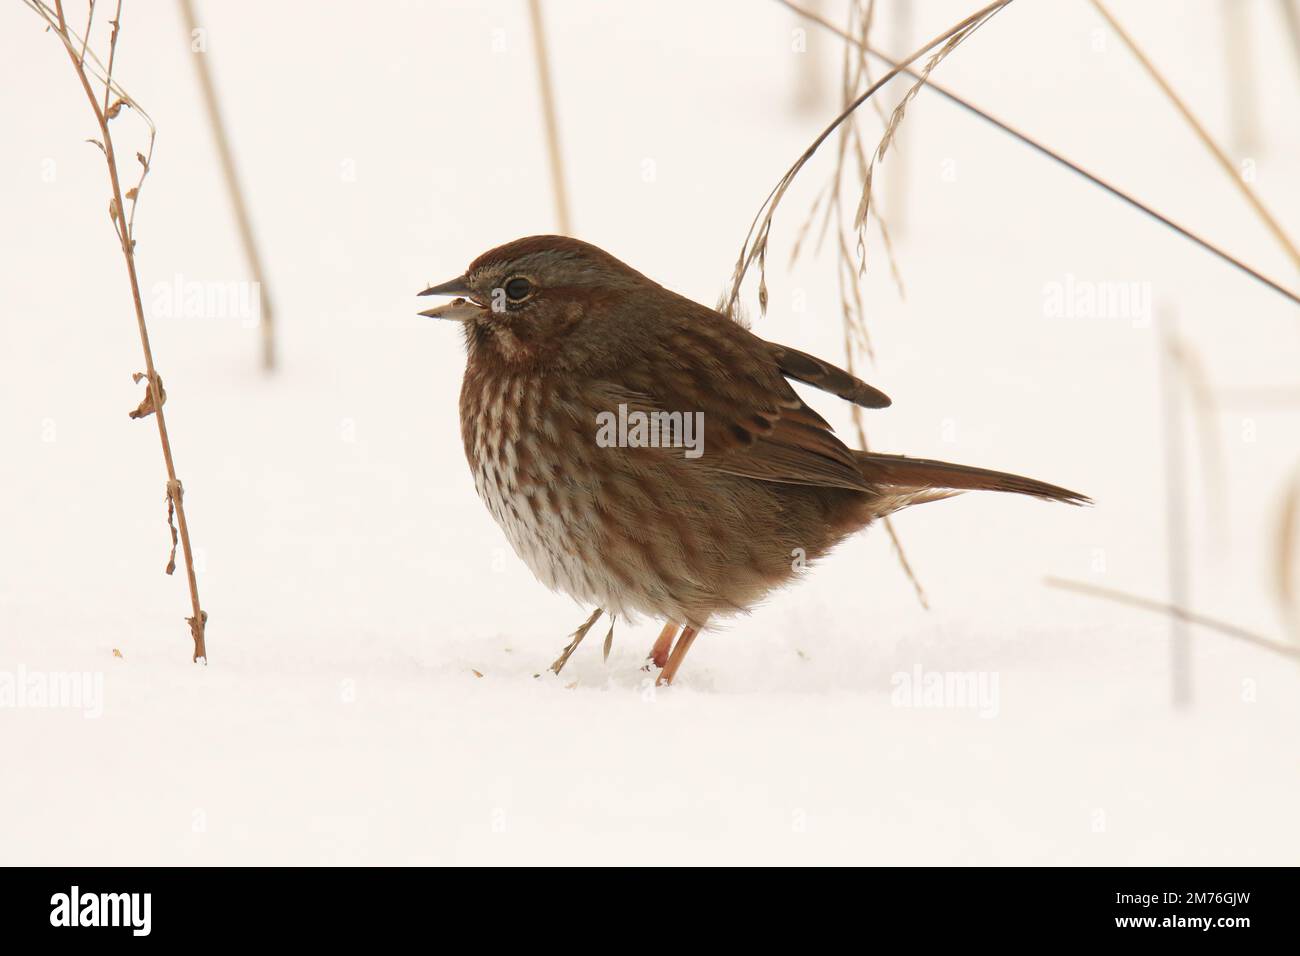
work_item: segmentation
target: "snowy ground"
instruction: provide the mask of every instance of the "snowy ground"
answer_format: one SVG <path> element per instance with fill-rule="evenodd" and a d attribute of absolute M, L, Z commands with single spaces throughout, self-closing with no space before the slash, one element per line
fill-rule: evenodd
<path fill-rule="evenodd" d="M 462 862 L 1295 863 L 1300 855 L 1297 666 L 1209 632 L 1193 634 L 1193 705 L 1171 708 L 1169 627 L 1162 618 L 1045 588 L 1048 573 L 1163 599 L 1167 583 L 1156 311 L 1169 307 L 1217 386 L 1294 386 L 1300 339 L 1295 307 L 943 102 L 921 94 L 879 181 L 904 174 L 906 202 L 897 245 L 908 297 L 893 290 L 876 236 L 867 292 L 879 360 L 869 375 L 896 403 L 868 419 L 875 447 L 1020 471 L 1093 494 L 1093 510 L 974 495 L 901 514 L 896 524 L 934 606 L 921 610 L 880 532 L 863 535 L 745 620 L 697 642 L 677 687 L 655 693 L 638 665 L 657 627 L 619 628 L 608 667 L 599 659 L 603 624 L 559 679 L 541 673 L 586 611 L 533 581 L 477 500 L 460 451 L 456 403 L 463 357 L 455 330 L 417 319 L 414 293 L 497 243 L 554 227 L 523 3 L 392 3 L 386 7 L 205 2 L 207 37 L 274 284 L 285 366 L 271 380 L 257 373 L 256 332 L 236 317 L 166 317 L 167 286 L 247 279 L 173 4 L 128 5 L 117 74 L 161 129 L 137 224 L 142 274 L 209 614 L 210 666 L 189 664 L 184 583 L 161 575 L 168 544 L 156 429 L 129 420 L 141 361 L 88 110 L 63 53 L 25 6 L 0 6 L 4 319 L 0 334 L 0 677 L 89 673 L 103 684 L 93 717 L 73 708 L 0 707 L 0 863 Z M 758 202 L 836 107 L 795 110 L 791 91 L 807 56 L 822 56 L 830 92 L 839 48 L 813 35 L 806 56 L 791 53 L 793 17 L 771 3 L 551 3 L 547 5 L 576 231 L 685 295 L 714 302 Z M 1113 36 L 1102 43 L 1088 6 L 1020 3 L 998 16 L 935 76 L 1286 281 L 1288 262 Z M 1189 436 L 1194 606 L 1278 639 L 1283 629 L 1269 596 L 1272 538 L 1284 480 L 1296 465 L 1300 409 L 1237 401 L 1217 413 L 1228 502 L 1212 522 L 1193 434 Z M 1260 139 L 1235 149 L 1270 205 L 1300 233 L 1296 75 L 1271 4 L 1251 4 Z M 1229 138 L 1219 3 L 1113 4 L 1216 134 Z M 833 359 L 842 355 L 831 258 L 785 267 L 786 249 L 829 165 L 820 161 L 788 199 L 774 234 L 771 313 L 758 332 Z M 1153 298 L 1146 316 L 1050 317 L 1050 290 L 1078 283 L 1142 282 Z M 923 674 L 974 674 L 989 695 L 980 707 L 900 707 L 900 681 Z M 935 35 L 970 6 L 929 0 L 915 5 L 913 39 Z M 811 401 L 846 431 L 847 413 L 822 396 Z"/>

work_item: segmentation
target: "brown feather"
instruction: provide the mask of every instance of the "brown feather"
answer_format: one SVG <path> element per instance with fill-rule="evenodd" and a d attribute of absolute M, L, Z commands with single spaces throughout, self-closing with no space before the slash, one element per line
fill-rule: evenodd
<path fill-rule="evenodd" d="M 1091 499 L 1084 495 L 1050 484 L 1018 475 L 934 460 L 910 458 L 905 456 L 862 452 L 855 452 L 862 474 L 873 483 L 891 488 L 964 490 L 987 490 L 1017 493 L 1075 505 L 1092 504 Z"/>
<path fill-rule="evenodd" d="M 892 403 L 887 395 L 844 370 L 816 357 L 790 347 L 768 343 L 779 368 L 785 376 L 838 396 L 863 407 L 877 409 L 889 407 Z"/>

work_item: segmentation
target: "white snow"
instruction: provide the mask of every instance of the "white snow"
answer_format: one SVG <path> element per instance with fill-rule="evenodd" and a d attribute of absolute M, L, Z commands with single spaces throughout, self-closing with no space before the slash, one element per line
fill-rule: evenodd
<path fill-rule="evenodd" d="M 461 451 L 456 403 L 464 357 L 456 330 L 416 318 L 416 291 L 457 274 L 483 249 L 554 225 L 524 4 L 503 2 L 370 5 L 202 4 L 208 44 L 273 283 L 284 366 L 272 379 L 257 371 L 257 332 L 236 318 L 160 316 L 176 283 L 247 280 L 189 61 L 189 44 L 171 6 L 126 7 L 117 74 L 161 130 L 137 220 L 140 268 L 209 618 L 209 666 L 191 665 L 184 576 L 168 577 L 163 469 L 153 420 L 131 422 L 142 362 L 89 111 L 63 52 L 24 6 L 0 6 L 0 80 L 4 85 L 0 248 L 7 312 L 0 334 L 0 675 L 102 675 L 102 717 L 72 707 L 0 706 L 0 863 L 1295 863 L 1300 849 L 1297 665 L 1210 632 L 1193 631 L 1193 703 L 1173 709 L 1166 619 L 1045 587 L 1049 573 L 1161 599 L 1166 595 L 1165 492 L 1156 321 L 1045 316 L 1049 283 L 1148 282 L 1155 310 L 1169 308 L 1217 387 L 1295 386 L 1300 312 L 1285 300 L 927 92 L 917 98 L 878 182 L 904 171 L 908 201 L 896 244 L 908 297 L 898 300 L 875 231 L 865 292 L 879 361 L 864 374 L 896 403 L 867 417 L 874 447 L 1022 472 L 1094 495 L 1092 510 L 977 494 L 903 512 L 896 525 L 934 607 L 920 609 L 880 530 L 859 537 L 748 618 L 698 640 L 675 688 L 655 692 L 639 664 L 658 627 L 619 628 L 606 666 L 600 622 L 559 679 L 544 672 L 586 610 L 536 584 L 478 501 Z M 839 47 L 810 34 L 829 96 L 811 113 L 792 109 L 794 18 L 772 3 L 576 3 L 546 4 L 576 231 L 679 292 L 713 303 L 759 201 L 834 111 Z M 1298 283 L 1285 257 L 1114 36 L 1101 52 L 1087 5 L 1014 4 L 939 67 L 934 76 L 1285 282 Z M 1297 456 L 1300 407 L 1236 398 L 1215 414 L 1227 504 L 1215 505 L 1194 430 L 1187 434 L 1194 608 L 1284 640 L 1270 582 L 1277 510 Z M 788 246 L 830 167 L 830 152 L 812 163 L 776 218 L 765 336 L 838 361 L 843 355 L 830 250 L 787 270 Z M 1219 4 L 1157 2 L 1116 8 L 1216 135 L 1229 137 Z M 1297 84 L 1272 4 L 1251 4 L 1261 142 L 1248 151 L 1259 192 L 1297 234 Z M 916 669 L 996 681 L 996 708 L 896 707 L 897 684 Z M 936 35 L 971 6 L 943 1 L 916 5 L 913 39 Z M 811 392 L 814 405 L 851 436 L 846 408 Z M 125 112 L 113 129 L 127 157 L 139 125 Z"/>

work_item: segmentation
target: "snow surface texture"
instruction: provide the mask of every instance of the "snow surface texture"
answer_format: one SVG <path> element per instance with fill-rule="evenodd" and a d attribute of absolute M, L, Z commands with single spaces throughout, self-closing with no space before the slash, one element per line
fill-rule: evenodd
<path fill-rule="evenodd" d="M 934 606 L 920 609 L 880 530 L 860 536 L 751 616 L 698 640 L 675 688 L 653 692 L 639 664 L 658 627 L 619 628 L 608 665 L 600 657 L 601 622 L 559 680 L 542 673 L 587 611 L 533 582 L 477 500 L 461 453 L 456 404 L 464 355 L 455 329 L 417 318 L 415 293 L 503 240 L 555 229 L 524 4 L 502 3 L 202 4 L 206 39 L 268 264 L 281 325 L 282 369 L 270 379 L 257 371 L 257 332 L 234 317 L 166 317 L 167 285 L 247 279 L 179 22 L 170 6 L 126 9 L 117 74 L 161 129 L 137 222 L 141 275 L 210 618 L 208 667 L 190 665 L 183 575 L 167 579 L 164 477 L 154 424 L 129 421 L 141 360 L 123 270 L 107 220 L 105 172 L 83 95 L 56 40 L 19 4 L 0 6 L 5 319 L 0 325 L 0 674 L 102 674 L 102 716 L 34 706 L 0 708 L 0 863 L 1296 863 L 1298 668 L 1208 631 L 1193 633 L 1192 706 L 1171 707 L 1169 623 L 1161 617 L 1046 588 L 1049 573 L 1164 599 L 1167 585 L 1157 323 L 1138 316 L 1050 317 L 1050 290 L 1071 283 L 1138 282 L 1173 312 L 1216 386 L 1294 385 L 1300 339 L 1295 307 L 978 121 L 922 92 L 877 180 L 906 179 L 896 241 L 908 297 L 900 302 L 875 231 L 865 289 L 878 360 L 866 376 L 896 403 L 867 417 L 874 448 L 1022 472 L 1094 495 L 1093 510 L 977 494 L 901 513 L 896 525 Z M 715 302 L 757 204 L 835 109 L 839 47 L 811 31 L 808 54 L 793 53 L 795 19 L 772 3 L 547 4 L 575 230 L 677 291 Z M 1084 5 L 1014 4 L 937 69 L 937 78 L 1292 284 L 1287 260 L 1121 45 Z M 1295 407 L 1235 401 L 1213 418 L 1224 454 L 1226 505 L 1210 501 L 1193 431 L 1187 435 L 1194 607 L 1278 639 L 1283 630 L 1270 594 L 1272 534 L 1300 423 Z M 1232 145 L 1272 208 L 1300 232 L 1296 77 L 1271 3 L 1250 6 L 1259 141 Z M 785 265 L 790 242 L 831 165 L 828 147 L 777 214 L 765 336 L 835 360 L 843 357 L 832 256 Z M 1119 4 L 1117 12 L 1218 136 L 1229 138 L 1220 3 Z M 904 707 L 895 692 L 917 666 L 926 674 L 973 673 L 998 693 L 983 707 Z M 969 4 L 917 3 L 911 36 L 932 36 L 968 12 Z M 810 111 L 791 104 L 808 56 L 823 59 L 825 97 Z M 850 436 L 847 408 L 817 393 L 811 402 Z M 124 112 L 114 131 L 128 157 L 136 120 Z"/>

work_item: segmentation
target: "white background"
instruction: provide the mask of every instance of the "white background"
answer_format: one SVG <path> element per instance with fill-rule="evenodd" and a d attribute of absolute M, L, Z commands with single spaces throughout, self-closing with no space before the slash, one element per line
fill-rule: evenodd
<path fill-rule="evenodd" d="M 560 678 L 538 677 L 588 610 L 534 582 L 477 499 L 460 447 L 457 398 L 464 358 L 457 330 L 416 317 L 416 292 L 511 238 L 556 229 L 524 3 L 202 3 L 200 14 L 280 316 L 281 371 L 267 379 L 257 368 L 257 332 L 230 318 L 152 318 L 151 328 L 200 568 L 211 664 L 191 665 L 184 575 L 168 578 L 163 469 L 153 420 L 131 422 L 140 352 L 91 115 L 59 41 L 20 3 L 0 4 L 0 247 L 6 312 L 0 330 L 0 671 L 103 672 L 103 718 L 68 710 L 0 708 L 0 863 L 428 862 L 1295 863 L 1299 846 L 1296 664 L 1205 631 L 1193 634 L 1193 706 L 1172 709 L 1166 619 L 1045 587 L 1049 573 L 1165 599 L 1167 566 L 1158 328 L 1123 318 L 1048 318 L 1043 288 L 1054 281 L 1143 281 L 1173 313 L 1215 387 L 1296 386 L 1300 309 L 932 94 L 922 91 L 878 177 L 893 213 L 907 299 L 899 301 L 874 229 L 865 291 L 879 361 L 863 374 L 895 400 L 867 419 L 874 448 L 1018 471 L 1092 494 L 1092 510 L 975 494 L 898 515 L 897 528 L 934 607 L 921 609 L 879 528 L 855 538 L 795 587 L 696 644 L 675 688 L 648 692 L 640 663 L 658 625 L 620 626 L 608 666 L 600 660 L 601 623 Z M 792 53 L 795 17 L 771 2 L 546 3 L 575 231 L 671 288 L 709 304 L 718 298 L 761 198 L 837 109 L 839 44 L 810 28 L 808 53 Z M 1295 271 L 1203 149 L 1086 2 L 1018 3 L 997 17 L 936 70 L 936 78 L 1293 286 Z M 146 307 L 157 283 L 248 279 L 175 4 L 127 3 L 115 74 L 159 124 L 158 145 L 135 225 Z M 1194 432 L 1187 433 L 1194 608 L 1284 641 L 1271 583 L 1278 505 L 1297 458 L 1300 409 L 1234 399 L 1212 415 L 1227 494 L 1211 497 Z M 1232 141 L 1221 3 L 1114 2 L 1114 10 L 1236 159 L 1254 160 L 1259 194 L 1300 234 L 1300 78 L 1274 3 L 1249 2 L 1258 140 Z M 786 199 L 773 232 L 770 315 L 754 322 L 759 334 L 839 361 L 843 350 L 831 254 L 787 268 L 789 245 L 832 165 L 829 147 Z M 892 706 L 891 676 L 915 667 L 998 675 L 999 713 Z M 973 7 L 931 0 L 913 5 L 912 44 L 941 32 Z M 825 95 L 810 108 L 794 105 L 810 57 L 820 58 Z M 123 113 L 113 130 L 125 158 L 144 143 L 138 119 Z M 809 400 L 848 436 L 847 409 L 819 394 Z M 877 39 L 898 50 L 886 0 Z"/>

